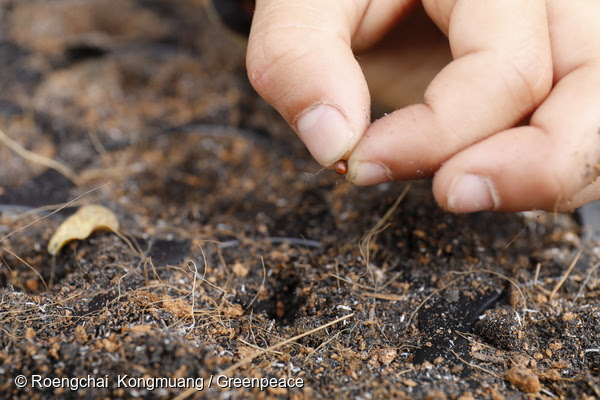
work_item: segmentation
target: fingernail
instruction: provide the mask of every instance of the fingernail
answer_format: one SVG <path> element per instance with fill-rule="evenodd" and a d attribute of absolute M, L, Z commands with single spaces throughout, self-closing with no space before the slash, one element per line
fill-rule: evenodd
<path fill-rule="evenodd" d="M 353 184 L 361 186 L 372 185 L 385 182 L 392 180 L 390 171 L 382 164 L 370 162 L 363 162 L 351 166 L 349 179 Z"/>
<path fill-rule="evenodd" d="M 500 205 L 500 200 L 496 190 L 491 180 L 474 174 L 467 174 L 457 175 L 452 182 L 448 194 L 448 209 L 453 212 L 461 213 L 465 213 L 496 209 Z"/>
<path fill-rule="evenodd" d="M 309 108 L 297 121 L 296 126 L 299 136 L 317 162 L 324 166 L 330 166 L 336 161 L 342 158 L 345 154 L 351 150 L 354 135 L 348 122 L 340 110 L 333 106 L 323 104 Z"/>

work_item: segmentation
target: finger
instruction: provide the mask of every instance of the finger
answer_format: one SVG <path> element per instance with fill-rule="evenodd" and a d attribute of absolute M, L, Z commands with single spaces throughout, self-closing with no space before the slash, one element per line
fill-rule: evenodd
<path fill-rule="evenodd" d="M 600 177 L 589 184 L 584 186 L 584 187 L 566 202 L 558 203 L 556 209 L 557 212 L 566 211 L 570 211 L 597 200 L 600 199 Z"/>
<path fill-rule="evenodd" d="M 381 8 L 371 8 L 369 1 L 340 1 L 336 0 L 292 1 L 258 0 L 248 44 L 247 65 L 249 79 L 260 95 L 277 109 L 304 142 L 316 160 L 323 165 L 328 166 L 346 155 L 355 145 L 370 123 L 370 100 L 367 86 L 361 70 L 354 56 L 351 46 L 354 40 L 363 45 L 381 32 L 361 26 L 365 19 L 372 25 L 384 18 L 384 14 L 372 12 Z M 397 15 L 401 7 L 390 10 L 392 16 Z M 407 0 L 396 3 L 408 4 Z"/>
<path fill-rule="evenodd" d="M 505 1 L 457 0 L 453 10 L 448 29 L 450 45 L 455 59 L 436 76 L 425 93 L 425 104 L 414 105 L 397 111 L 374 123 L 349 158 L 349 181 L 359 185 L 368 185 L 396 179 L 413 179 L 432 175 L 442 163 L 461 150 L 495 133 L 514 125 L 541 103 L 549 91 L 552 83 L 552 67 L 545 4 L 542 0 L 524 2 L 517 0 Z"/>
<path fill-rule="evenodd" d="M 484 210 L 517 211 L 536 209 L 555 211 L 576 207 L 583 201 L 590 201 L 592 196 L 598 193 L 597 185 L 590 185 L 597 179 L 600 165 L 600 62 L 585 64 L 572 72 L 557 84 L 548 98 L 531 117 L 530 125 L 506 130 L 468 148 L 456 155 L 441 167 L 435 176 L 433 186 L 434 195 L 442 207 L 455 212 L 471 212 Z"/>
<path fill-rule="evenodd" d="M 588 0 L 579 3 L 573 8 L 571 3 L 559 2 L 548 2 L 548 19 L 553 21 L 551 35 L 555 38 L 552 50 L 553 56 L 556 60 L 563 60 L 563 62 L 557 62 L 555 66 L 555 80 L 561 79 L 572 71 L 584 64 L 594 62 L 593 58 L 600 54 L 600 31 L 597 27 L 597 17 L 600 13 L 600 4 L 595 0 Z M 593 182 L 585 186 L 570 199 L 557 205 L 557 211 L 566 211 L 571 210 L 596 200 L 600 199 L 600 179 L 596 178 Z"/>

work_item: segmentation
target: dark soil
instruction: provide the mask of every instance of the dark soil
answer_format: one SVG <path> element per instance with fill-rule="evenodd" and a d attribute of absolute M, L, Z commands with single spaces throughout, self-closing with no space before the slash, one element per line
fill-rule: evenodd
<path fill-rule="evenodd" d="M 444 399 L 600 399 L 600 286 L 596 242 L 581 240 L 581 229 L 573 215 L 537 213 L 455 215 L 443 212 L 433 201 L 429 182 L 414 182 L 395 210 L 391 208 L 407 185 L 398 183 L 360 189 L 349 185 L 333 172 L 321 170 L 283 121 L 251 90 L 244 69 L 244 43 L 207 16 L 201 1 L 175 0 L 0 1 L 0 129 L 28 150 L 63 163 L 77 174 L 73 178 L 22 157 L 3 143 L 0 147 L 3 174 L 0 180 L 0 397 L 16 399 L 74 398 L 177 398 L 378 399 L 389 398 Z M 45 250 L 51 235 L 64 219 L 83 204 L 102 204 L 119 216 L 121 236 L 101 230 L 85 240 L 69 242 L 55 258 Z M 118 385 L 118 378 L 205 378 L 221 373 L 231 378 L 303 378 L 304 387 L 236 388 L 155 388 Z M 79 388 L 51 384 L 31 387 L 33 378 L 106 379 L 107 387 Z M 29 380 L 23 389 L 14 384 L 20 374 Z M 582 254 L 574 268 L 567 270 L 580 250 Z"/>

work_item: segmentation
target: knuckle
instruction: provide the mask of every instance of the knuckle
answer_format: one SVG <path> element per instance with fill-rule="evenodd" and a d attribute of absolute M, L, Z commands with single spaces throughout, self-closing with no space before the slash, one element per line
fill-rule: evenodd
<path fill-rule="evenodd" d="M 507 57 L 508 62 L 511 68 L 513 76 L 516 78 L 518 87 L 524 89 L 528 95 L 528 102 L 535 106 L 539 105 L 551 90 L 553 76 L 552 65 L 552 61 L 549 52 L 529 48 L 525 48 L 517 54 L 512 54 Z"/>

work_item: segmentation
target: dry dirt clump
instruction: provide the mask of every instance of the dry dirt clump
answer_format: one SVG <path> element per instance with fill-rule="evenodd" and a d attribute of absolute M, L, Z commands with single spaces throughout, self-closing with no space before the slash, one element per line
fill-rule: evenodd
<path fill-rule="evenodd" d="M 600 398 L 600 287 L 597 242 L 580 240 L 580 226 L 573 215 L 536 213 L 461 216 L 445 213 L 434 204 L 428 182 L 361 188 L 348 186 L 338 174 L 320 169 L 285 124 L 252 90 L 245 77 L 243 44 L 210 19 L 199 1 L 0 0 L 0 127 L 5 134 L 0 142 L 3 176 L 0 191 L 0 398 L 22 399 L 73 398 L 376 399 L 547 399 Z M 52 257 L 47 250 L 49 240 L 60 225 L 82 205 L 100 204 L 116 216 L 118 229 L 67 238 Z M 182 386 L 149 387 L 164 377 Z M 92 379 L 96 387 L 84 387 L 82 379 Z M 34 376 L 47 383 L 32 386 Z M 18 387 L 21 374 L 29 381 Z"/>

